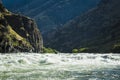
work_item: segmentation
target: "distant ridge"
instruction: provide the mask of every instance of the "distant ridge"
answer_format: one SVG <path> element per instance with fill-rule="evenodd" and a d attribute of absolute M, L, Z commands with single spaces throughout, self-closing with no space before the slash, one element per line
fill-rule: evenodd
<path fill-rule="evenodd" d="M 103 53 L 116 52 L 116 53 L 120 52 L 120 9 L 120 0 L 102 0 L 98 5 L 97 7 L 92 10 L 89 11 L 81 16 L 78 17 L 72 20 L 66 24 L 60 29 L 56 31 L 50 33 L 46 38 L 48 37 L 47 41 L 45 41 L 46 46 L 49 47 L 54 48 L 62 52 L 72 52 L 73 49 L 77 49 L 81 52 L 82 50 L 82 52 Z M 51 35 L 53 36 L 50 36 Z"/>
<path fill-rule="evenodd" d="M 15 12 L 20 13 L 33 18 L 35 19 L 43 35 L 43 36 L 47 33 L 52 29 L 56 29 L 56 28 L 60 27 L 68 21 L 81 14 L 85 12 L 89 9 L 95 7 L 96 5 L 100 0 L 4 0 L 5 5 L 10 9 L 8 10 L 17 11 Z M 22 7 L 18 7 L 20 6 L 22 5 Z M 15 1 L 15 5 L 14 3 Z M 11 3 L 11 7 L 10 5 Z"/>

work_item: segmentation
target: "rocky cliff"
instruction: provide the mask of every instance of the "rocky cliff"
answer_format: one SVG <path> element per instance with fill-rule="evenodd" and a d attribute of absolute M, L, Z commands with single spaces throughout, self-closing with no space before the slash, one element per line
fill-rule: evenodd
<path fill-rule="evenodd" d="M 86 13 L 81 16 L 79 16 L 72 20 L 67 23 L 60 29 L 54 32 L 51 32 L 53 36 L 50 36 L 48 40 L 50 42 L 45 44 L 47 44 L 46 46 L 57 49 L 58 50 L 64 52 L 70 52 L 75 48 L 79 49 L 81 51 L 85 50 L 85 52 L 98 52 L 102 53 L 107 52 L 120 52 L 120 9 L 120 0 L 101 0 L 101 1 L 98 5 L 98 6 L 91 10 L 90 10 Z M 51 35 L 50 33 L 47 37 L 50 35 Z M 45 42 L 47 42 L 46 40 Z"/>
<path fill-rule="evenodd" d="M 27 17 L 20 15 L 14 14 L 10 12 L 5 8 L 4 8 L 2 4 L 0 2 L 0 51 L 1 53 L 16 52 L 42 52 L 43 44 L 42 37 L 39 30 L 38 29 L 36 23 L 34 22 L 35 21 Z"/>

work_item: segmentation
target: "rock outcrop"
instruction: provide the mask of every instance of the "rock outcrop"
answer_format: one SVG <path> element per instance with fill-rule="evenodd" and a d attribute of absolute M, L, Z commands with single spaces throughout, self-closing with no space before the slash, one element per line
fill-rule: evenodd
<path fill-rule="evenodd" d="M 31 19 L 27 17 L 20 15 L 14 14 L 10 12 L 5 8 L 4 8 L 2 4 L 0 2 L 0 53 L 5 53 L 20 52 L 42 52 L 43 44 L 42 37 L 40 32 L 38 28 L 37 27 L 36 23 Z"/>

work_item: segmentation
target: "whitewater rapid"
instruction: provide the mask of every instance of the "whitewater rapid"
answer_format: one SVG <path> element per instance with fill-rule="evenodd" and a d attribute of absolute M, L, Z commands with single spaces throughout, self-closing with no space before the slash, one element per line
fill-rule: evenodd
<path fill-rule="evenodd" d="M 3 54 L 5 55 L 0 54 L 0 80 L 120 80 L 120 54 L 82 54 L 45 54 L 27 53 L 19 53 L 15 54 Z"/>

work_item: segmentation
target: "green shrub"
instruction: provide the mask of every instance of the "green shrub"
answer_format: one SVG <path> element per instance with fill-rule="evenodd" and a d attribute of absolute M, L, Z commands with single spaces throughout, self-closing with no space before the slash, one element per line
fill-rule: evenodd
<path fill-rule="evenodd" d="M 88 48 L 80 48 L 79 50 L 80 54 L 82 52 L 87 52 L 88 50 Z"/>
<path fill-rule="evenodd" d="M 78 50 L 79 49 L 74 49 L 73 48 L 72 53 L 79 53 Z"/>
<path fill-rule="evenodd" d="M 112 49 L 112 52 L 115 53 L 120 53 L 120 45 L 114 45 Z"/>
<path fill-rule="evenodd" d="M 89 48 L 82 48 L 78 49 L 74 49 L 73 48 L 72 53 L 79 53 L 88 52 L 89 50 Z"/>
<path fill-rule="evenodd" d="M 52 53 L 53 55 L 53 53 L 57 54 L 59 52 L 54 49 L 50 48 L 45 48 L 44 46 L 43 51 L 43 53 Z"/>

